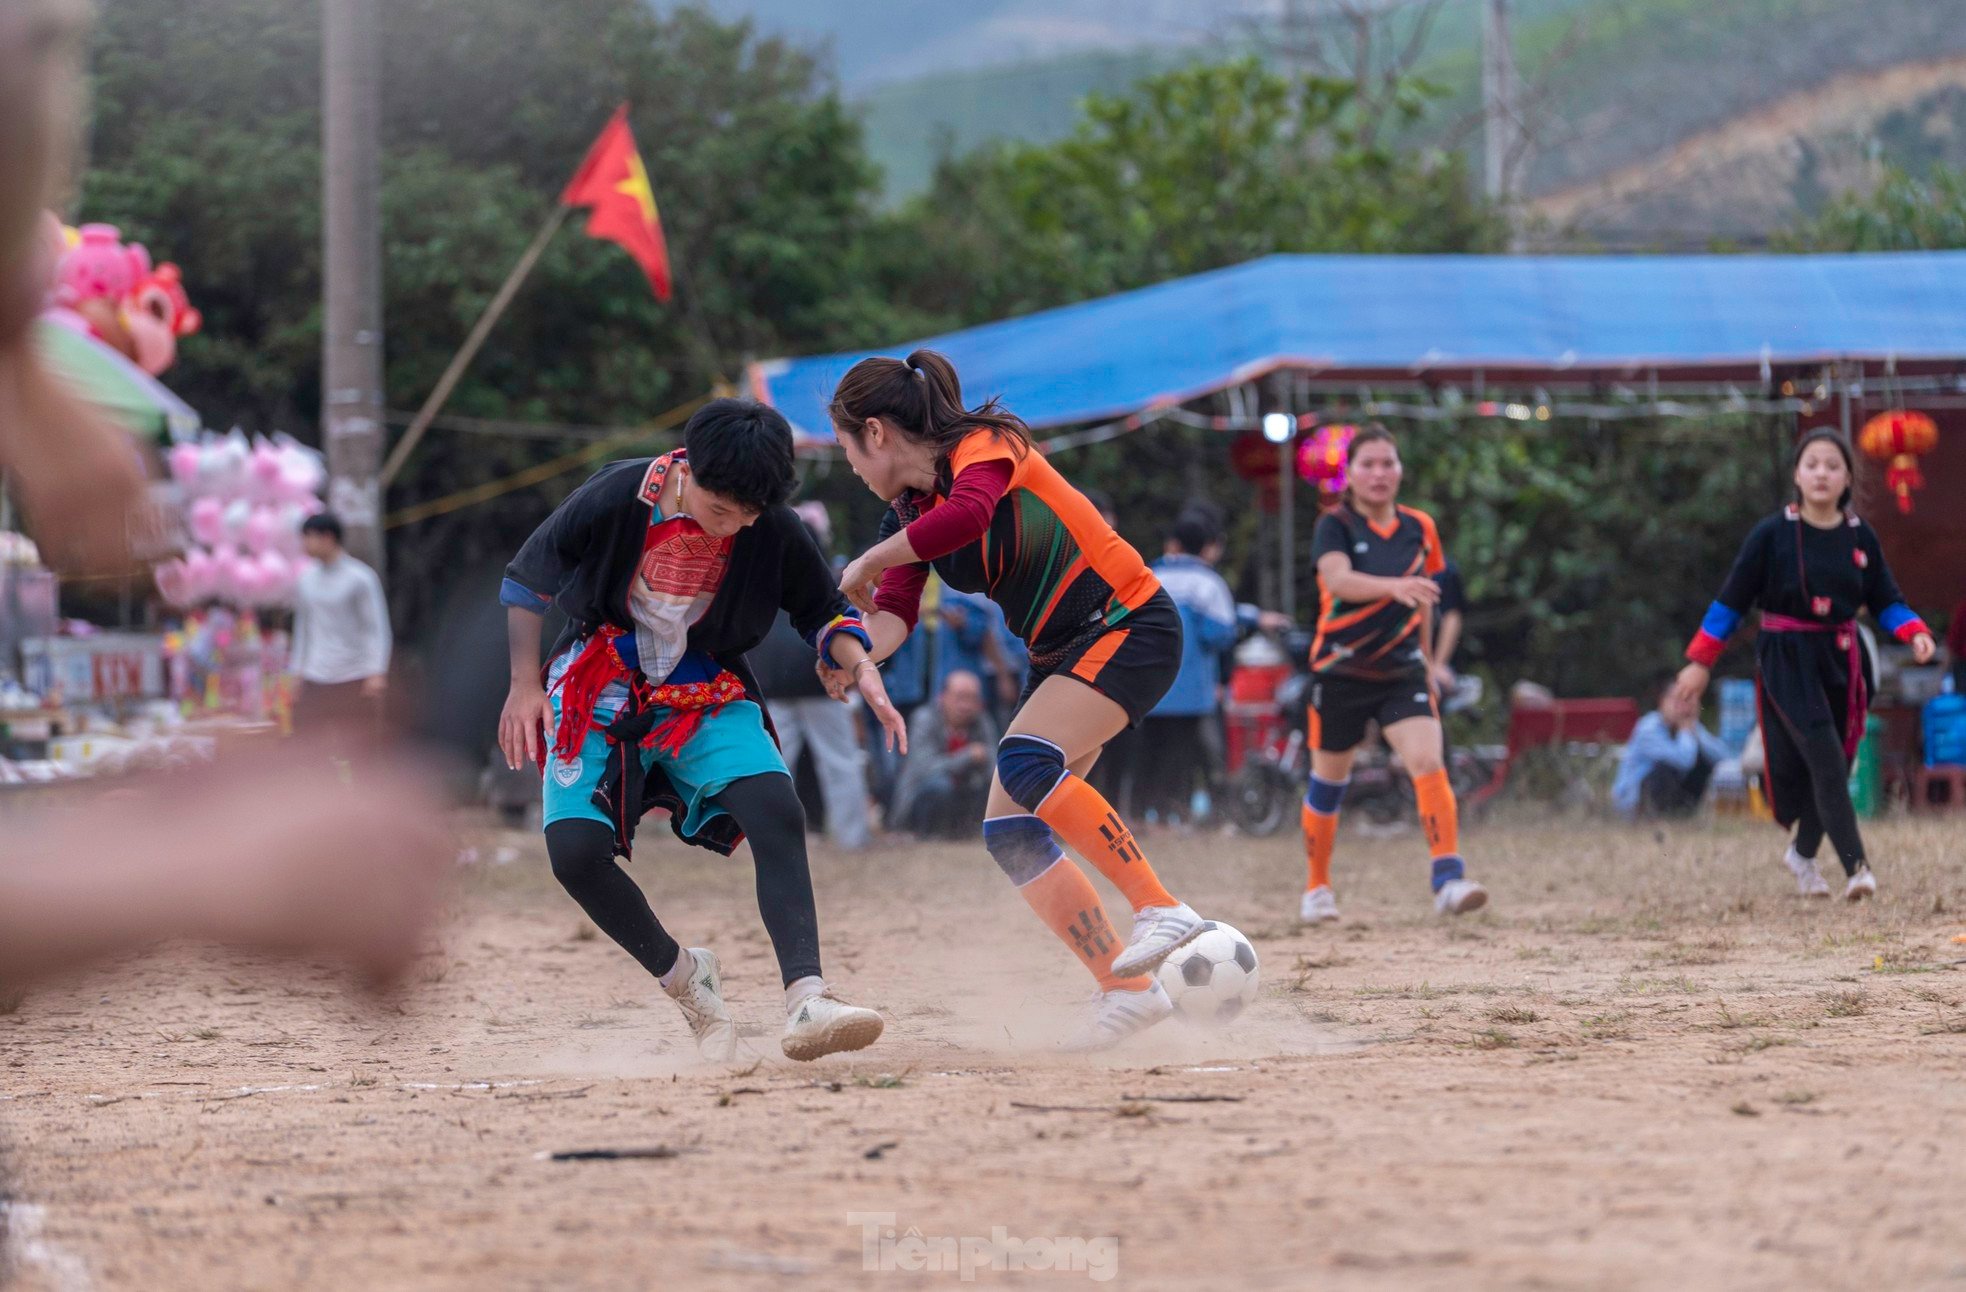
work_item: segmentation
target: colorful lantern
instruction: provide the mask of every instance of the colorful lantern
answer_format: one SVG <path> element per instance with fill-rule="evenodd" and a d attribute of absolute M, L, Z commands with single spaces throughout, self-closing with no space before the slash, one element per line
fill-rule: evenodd
<path fill-rule="evenodd" d="M 1321 492 L 1332 497 L 1342 492 L 1346 485 L 1346 465 L 1348 449 L 1357 427 L 1347 424 L 1322 426 L 1311 436 L 1299 443 L 1296 468 L 1302 478 L 1317 485 Z"/>
<path fill-rule="evenodd" d="M 1908 515 L 1912 510 L 1911 491 L 1924 487 L 1925 482 L 1917 462 L 1918 457 L 1932 451 L 1938 443 L 1938 430 L 1932 418 L 1920 411 L 1894 410 L 1871 417 L 1861 429 L 1857 444 L 1865 454 L 1876 460 L 1889 462 L 1885 481 L 1896 497 L 1899 510 Z"/>

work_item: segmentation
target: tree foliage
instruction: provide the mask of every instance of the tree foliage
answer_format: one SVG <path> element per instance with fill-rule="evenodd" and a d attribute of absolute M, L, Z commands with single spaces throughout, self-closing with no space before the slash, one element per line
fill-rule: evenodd
<path fill-rule="evenodd" d="M 1051 145 L 1002 144 L 943 161 L 928 192 L 907 205 L 892 225 L 889 266 L 893 295 L 943 324 L 975 322 L 1133 288 L 1278 252 L 1446 252 L 1490 250 L 1498 243 L 1499 225 L 1472 193 L 1460 158 L 1390 148 L 1348 81 L 1287 77 L 1251 59 L 1185 67 L 1145 79 L 1130 96 L 1092 95 L 1073 134 Z M 1407 119 L 1424 111 L 1426 97 L 1411 86 L 1382 109 Z"/>
<path fill-rule="evenodd" d="M 1922 178 L 1895 166 L 1887 167 L 1877 185 L 1868 193 L 1847 193 L 1831 201 L 1824 210 L 1792 231 L 1783 241 L 1789 250 L 1858 252 L 1936 250 L 1966 248 L 1966 170 L 1937 165 Z"/>

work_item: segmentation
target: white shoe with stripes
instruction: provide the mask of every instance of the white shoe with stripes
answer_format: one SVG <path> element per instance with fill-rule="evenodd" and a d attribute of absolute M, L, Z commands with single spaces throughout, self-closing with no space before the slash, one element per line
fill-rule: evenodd
<path fill-rule="evenodd" d="M 1145 907 L 1136 912 L 1129 942 L 1111 967 L 1116 977 L 1134 977 L 1153 972 L 1174 951 L 1190 942 L 1211 926 L 1184 902 L 1170 907 Z"/>
<path fill-rule="evenodd" d="M 1099 992 L 1094 997 L 1090 1016 L 1084 1025 L 1063 1047 L 1066 1051 L 1083 1053 L 1107 1049 L 1171 1016 L 1176 1008 L 1160 982 L 1154 981 L 1143 991 L 1116 990 Z"/>

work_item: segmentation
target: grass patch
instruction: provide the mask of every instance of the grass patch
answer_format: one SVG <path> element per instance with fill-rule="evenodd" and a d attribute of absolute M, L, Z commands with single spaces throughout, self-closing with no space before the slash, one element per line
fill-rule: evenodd
<path fill-rule="evenodd" d="M 1731 1030 L 1766 1026 L 1774 1022 L 1770 1016 L 1763 1014 L 1738 1015 L 1726 1006 L 1721 1005 L 1716 1021 L 1712 1026 L 1717 1030 Z"/>
<path fill-rule="evenodd" d="M 1862 991 L 1843 991 L 1830 994 L 1825 999 L 1825 1012 L 1827 1017 L 1834 1018 L 1858 1017 L 1866 1013 L 1868 1008 L 1868 1000 Z"/>
<path fill-rule="evenodd" d="M 1723 939 L 1706 939 L 1695 942 L 1674 942 L 1648 953 L 1646 959 L 1654 965 L 1671 966 L 1704 966 L 1722 963 L 1733 947 L 1732 943 Z"/>
<path fill-rule="evenodd" d="M 1743 1038 L 1735 1048 L 1742 1053 L 1757 1053 L 1767 1049 L 1793 1044 L 1792 1039 L 1757 1033 Z"/>
<path fill-rule="evenodd" d="M 1471 1043 L 1476 1050 L 1491 1050 L 1512 1048 L 1517 1044 L 1517 1040 L 1513 1034 L 1501 1028 L 1489 1028 L 1475 1034 Z"/>
<path fill-rule="evenodd" d="M 1629 1024 L 1630 1014 L 1626 1011 L 1614 1011 L 1590 1016 L 1583 1021 L 1583 1031 L 1587 1039 L 1603 1041 L 1629 1039 L 1632 1033 Z"/>
<path fill-rule="evenodd" d="M 1532 1010 L 1517 1006 L 1504 1006 L 1489 1010 L 1487 1016 L 1492 1021 L 1497 1023 L 1523 1025 L 1539 1022 L 1542 1017 Z"/>
<path fill-rule="evenodd" d="M 1621 992 L 1638 995 L 1701 994 L 1706 990 L 1704 985 L 1684 975 L 1671 977 L 1649 978 L 1622 977 L 1617 984 Z"/>

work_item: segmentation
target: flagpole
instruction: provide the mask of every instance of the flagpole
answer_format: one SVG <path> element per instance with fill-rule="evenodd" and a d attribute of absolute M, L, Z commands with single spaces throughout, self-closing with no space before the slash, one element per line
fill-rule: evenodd
<path fill-rule="evenodd" d="M 553 237 L 569 215 L 572 208 L 557 202 L 553 211 L 484 311 L 419 410 L 402 438 L 390 453 L 380 473 L 380 483 L 385 489 L 400 472 L 408 457 L 443 407 L 490 332 L 542 255 Z"/>

